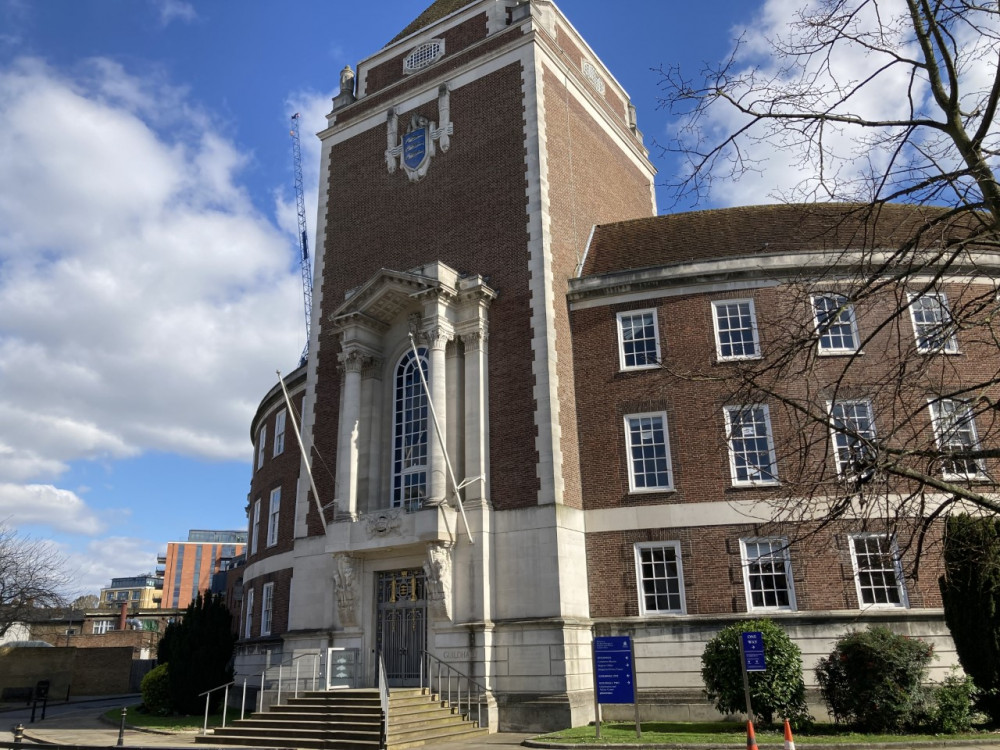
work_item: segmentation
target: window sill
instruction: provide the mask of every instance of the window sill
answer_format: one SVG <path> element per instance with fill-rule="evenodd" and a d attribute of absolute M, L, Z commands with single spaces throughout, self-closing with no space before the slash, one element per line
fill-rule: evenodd
<path fill-rule="evenodd" d="M 864 350 L 829 350 L 817 349 L 817 356 L 824 357 L 834 357 L 857 356 L 864 356 Z"/>
<path fill-rule="evenodd" d="M 960 474 L 942 474 L 942 480 L 950 482 L 957 482 L 975 484 L 985 484 L 994 482 L 991 478 L 983 472 L 974 475 Z"/>
<path fill-rule="evenodd" d="M 762 360 L 763 359 L 762 355 L 744 356 L 723 357 L 723 356 L 717 354 L 715 362 L 717 364 L 722 364 L 733 363 Z"/>
<path fill-rule="evenodd" d="M 735 482 L 726 490 L 748 490 L 779 487 L 781 486 L 781 482 L 776 480 L 777 481 L 757 482 Z"/>
<path fill-rule="evenodd" d="M 657 362 L 656 364 L 631 366 L 620 366 L 618 372 L 622 373 L 639 372 L 656 370 L 661 369 L 661 365 Z"/>
<path fill-rule="evenodd" d="M 641 495 L 664 494 L 674 494 L 678 491 L 673 486 L 666 488 L 640 488 L 638 489 L 630 488 L 628 495 Z"/>
<path fill-rule="evenodd" d="M 640 611 L 640 617 L 661 617 L 665 618 L 670 617 L 678 617 L 688 614 L 684 611 Z"/>
<path fill-rule="evenodd" d="M 957 349 L 952 351 L 943 349 L 922 349 L 917 347 L 916 352 L 921 355 L 932 356 L 938 355 L 953 356 L 960 356 L 964 353 Z"/>

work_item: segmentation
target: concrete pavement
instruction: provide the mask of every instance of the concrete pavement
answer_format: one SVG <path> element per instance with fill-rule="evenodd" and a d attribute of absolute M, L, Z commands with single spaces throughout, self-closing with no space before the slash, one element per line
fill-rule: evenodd
<path fill-rule="evenodd" d="M 113 747 L 117 744 L 119 727 L 105 723 L 99 713 L 78 712 L 70 716 L 51 717 L 33 724 L 24 723 L 24 742 L 68 746 Z M 195 747 L 198 731 L 188 731 L 164 733 L 125 728 L 124 747 L 136 750 L 142 748 L 154 748 L 158 750 L 173 748 L 188 750 Z M 434 745 L 434 750 L 512 750 L 520 747 L 522 742 L 535 734 L 502 733 L 472 740 Z M 12 741 L 14 728 L 0 713 L 0 736 L 5 741 Z M 210 750 L 211 745 L 198 743 L 199 750 Z"/>
<path fill-rule="evenodd" d="M 51 717 L 33 724 L 24 723 L 24 742 L 65 746 L 113 748 L 117 745 L 119 728 L 103 721 L 99 712 L 82 710 L 66 716 Z M 432 750 L 516 750 L 527 740 L 532 747 L 580 747 L 530 741 L 536 735 L 521 733 L 502 733 L 472 740 L 436 744 Z M 190 750 L 196 746 L 197 731 L 157 733 L 135 729 L 125 729 L 124 746 L 135 750 L 144 748 Z M 886 745 L 868 745 L 865 749 L 880 747 L 904 750 L 915 748 L 922 750 L 1000 750 L 1000 735 L 996 741 L 958 741 L 935 743 L 894 743 Z M 0 736 L 4 744 L 13 740 L 13 724 L 0 712 Z M 678 748 L 682 746 L 618 745 L 614 750 L 624 750 L 629 747 L 647 750 L 657 747 L 671 747 Z M 822 745 L 823 750 L 859 750 L 854 745 Z M 761 750 L 778 749 L 782 744 L 760 744 Z M 211 750 L 211 744 L 197 744 L 198 750 Z M 602 746 L 586 745 L 587 750 L 597 750 Z M 715 744 L 714 748 L 727 747 Z"/>

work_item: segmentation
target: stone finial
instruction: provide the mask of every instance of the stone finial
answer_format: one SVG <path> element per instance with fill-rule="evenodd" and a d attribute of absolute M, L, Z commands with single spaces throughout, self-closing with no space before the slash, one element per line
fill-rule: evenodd
<path fill-rule="evenodd" d="M 341 95 L 354 95 L 354 87 L 355 75 L 349 64 L 345 66 L 340 74 L 340 91 Z"/>

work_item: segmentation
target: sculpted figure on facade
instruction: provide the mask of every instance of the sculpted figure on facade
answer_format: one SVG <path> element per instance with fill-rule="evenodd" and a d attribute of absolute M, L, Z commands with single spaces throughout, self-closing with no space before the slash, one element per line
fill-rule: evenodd
<path fill-rule="evenodd" d="M 343 553 L 339 553 L 334 556 L 334 570 L 333 577 L 337 600 L 339 618 L 342 628 L 358 627 L 358 598 L 357 559 Z"/>
<path fill-rule="evenodd" d="M 447 543 L 436 543 L 428 546 L 427 558 L 423 565 L 429 609 L 437 617 L 451 620 L 452 567 L 451 552 L 451 545 Z"/>

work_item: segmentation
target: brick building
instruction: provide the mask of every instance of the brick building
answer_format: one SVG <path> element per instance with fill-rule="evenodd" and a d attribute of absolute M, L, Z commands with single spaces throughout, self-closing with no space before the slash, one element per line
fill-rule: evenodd
<path fill-rule="evenodd" d="M 162 596 L 158 606 L 170 609 L 185 608 L 194 600 L 197 594 L 211 588 L 213 575 L 218 573 L 245 550 L 248 532 L 239 530 L 190 530 L 187 541 L 168 542 L 166 554 L 158 557 L 157 564 L 163 566 Z"/>
<path fill-rule="evenodd" d="M 764 524 L 757 507 L 777 485 L 781 469 L 768 446 L 789 429 L 760 405 L 732 407 L 710 383 L 673 379 L 674 365 L 721 369 L 744 357 L 756 357 L 771 321 L 809 312 L 790 308 L 781 286 L 803 275 L 803 258 L 835 241 L 842 250 L 865 233 L 837 234 L 848 208 L 833 206 L 809 214 L 797 207 L 763 207 L 656 217 L 654 174 L 627 94 L 558 9 L 547 0 L 438 0 L 383 49 L 343 73 L 323 141 L 312 334 L 307 364 L 285 376 L 291 414 L 279 383 L 264 397 L 250 427 L 255 450 L 249 499 L 247 564 L 237 569 L 240 611 L 237 673 L 254 674 L 262 663 L 331 647 L 355 649 L 368 676 L 377 650 L 385 656 L 390 685 L 413 684 L 423 649 L 485 682 L 491 692 L 490 726 L 504 729 L 561 727 L 593 719 L 592 638 L 622 632 L 635 636 L 640 699 L 649 715 L 704 715 L 699 660 L 705 641 L 727 623 L 760 612 L 780 619 L 810 659 L 828 652 L 834 638 L 859 622 L 882 621 L 934 640 L 943 670 L 953 661 L 931 559 L 918 583 L 905 582 L 888 538 L 843 522 L 788 550 L 788 532 Z M 315 480 L 314 495 L 292 428 L 300 421 Z M 885 237 L 910 220 L 903 209 L 886 213 Z M 850 419 L 865 417 L 855 398 Z"/>

